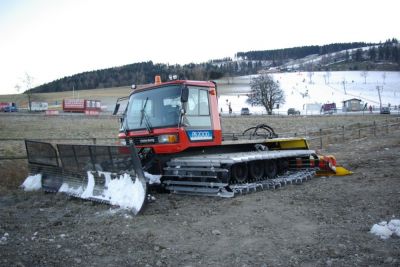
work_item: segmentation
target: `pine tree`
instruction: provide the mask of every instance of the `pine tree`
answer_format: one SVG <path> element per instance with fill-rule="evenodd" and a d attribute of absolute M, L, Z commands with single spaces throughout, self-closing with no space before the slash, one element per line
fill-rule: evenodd
<path fill-rule="evenodd" d="M 376 51 L 375 47 L 371 47 L 368 52 L 369 56 L 371 61 L 375 61 L 376 59 Z"/>

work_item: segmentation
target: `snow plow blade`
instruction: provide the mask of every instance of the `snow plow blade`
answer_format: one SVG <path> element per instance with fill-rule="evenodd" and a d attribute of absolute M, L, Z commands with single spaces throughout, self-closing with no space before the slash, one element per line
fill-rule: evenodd
<path fill-rule="evenodd" d="M 354 173 L 350 171 L 345 168 L 340 166 L 336 166 L 335 171 L 335 175 L 338 176 L 343 176 L 348 175 Z"/>
<path fill-rule="evenodd" d="M 336 165 L 336 159 L 333 155 L 329 155 L 325 156 L 319 155 L 319 169 L 316 174 L 318 176 L 343 176 L 352 174 L 354 173 L 341 166 Z"/>
<path fill-rule="evenodd" d="M 140 162 L 135 149 L 131 154 L 121 153 L 121 146 L 77 145 L 61 144 L 57 144 L 56 147 L 49 143 L 27 140 L 25 140 L 30 175 L 40 174 L 42 187 L 43 190 L 49 192 L 60 192 L 83 199 L 105 203 L 118 206 L 122 208 L 130 209 L 135 215 L 141 210 L 145 202 L 147 191 L 146 182 Z"/>

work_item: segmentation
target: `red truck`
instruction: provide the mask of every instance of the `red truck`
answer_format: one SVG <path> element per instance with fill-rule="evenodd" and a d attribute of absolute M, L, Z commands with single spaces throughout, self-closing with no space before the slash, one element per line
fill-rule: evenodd
<path fill-rule="evenodd" d="M 100 112 L 101 110 L 101 102 L 100 100 L 96 100 L 76 99 L 64 99 L 63 102 L 63 111 L 66 112 L 79 112 L 83 113 L 88 112 Z"/>

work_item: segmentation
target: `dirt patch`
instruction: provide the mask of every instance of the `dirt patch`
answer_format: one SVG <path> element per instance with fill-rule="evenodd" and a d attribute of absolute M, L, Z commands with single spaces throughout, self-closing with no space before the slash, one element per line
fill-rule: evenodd
<path fill-rule="evenodd" d="M 156 200 L 148 204 L 140 216 L 133 217 L 130 213 L 101 204 L 74 199 L 60 194 L 46 194 L 42 192 L 24 192 L 16 187 L 19 181 L 16 177 L 26 170 L 20 168 L 25 162 L 2 161 L 0 196 L 0 266 L 79 266 L 83 265 L 100 266 L 306 266 L 375 266 L 379 265 L 400 266 L 400 238 L 394 237 L 384 241 L 369 233 L 372 225 L 380 221 L 400 217 L 400 179 L 398 174 L 400 170 L 400 147 L 399 130 L 391 129 L 388 134 L 384 131 L 376 137 L 372 135 L 358 139 L 349 139 L 329 145 L 325 145 L 321 152 L 335 155 L 339 161 L 354 172 L 352 176 L 315 178 L 300 185 L 292 185 L 276 190 L 263 191 L 228 199 L 184 196 L 169 194 L 155 194 Z M 280 118 L 282 124 L 274 127 L 287 131 L 302 125 Z M 311 123 L 304 119 L 301 123 L 309 123 L 317 128 L 329 123 L 321 116 L 319 125 L 316 116 Z M 225 127 L 244 127 L 241 120 L 231 118 L 233 126 L 224 121 Z M 99 135 L 108 135 L 111 127 L 104 127 L 105 133 L 95 132 Z M 271 121 L 266 117 L 259 120 Z"/>

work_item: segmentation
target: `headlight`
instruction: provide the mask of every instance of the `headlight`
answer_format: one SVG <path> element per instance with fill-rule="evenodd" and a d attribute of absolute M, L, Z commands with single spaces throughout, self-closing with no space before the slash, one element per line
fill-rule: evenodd
<path fill-rule="evenodd" d="M 121 145 L 126 146 L 127 144 L 125 139 L 121 139 L 119 140 Z"/>
<path fill-rule="evenodd" d="M 178 142 L 178 138 L 177 134 L 169 134 L 167 135 L 162 135 L 158 136 L 158 142 L 161 143 L 176 143 Z"/>

